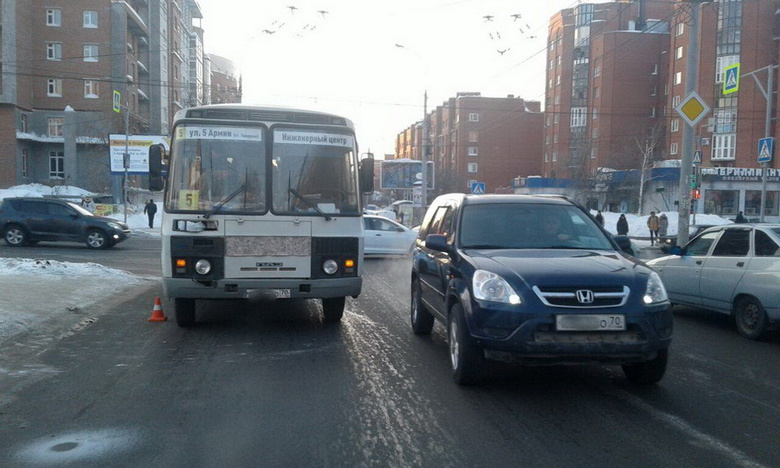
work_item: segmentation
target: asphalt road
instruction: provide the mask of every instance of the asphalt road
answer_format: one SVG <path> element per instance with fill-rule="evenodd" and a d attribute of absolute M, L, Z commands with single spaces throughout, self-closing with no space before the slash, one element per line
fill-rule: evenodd
<path fill-rule="evenodd" d="M 223 467 L 288 466 L 493 467 L 500 466 L 579 467 L 629 466 L 642 467 L 780 467 L 776 441 L 780 428 L 780 337 L 756 343 L 739 337 L 728 319 L 692 309 L 676 309 L 675 334 L 668 373 L 658 386 L 644 387 L 627 384 L 619 368 L 599 365 L 529 368 L 495 365 L 485 386 L 462 389 L 450 381 L 445 329 L 437 324 L 431 337 L 414 337 L 408 323 L 408 265 L 403 261 L 368 260 L 363 295 L 349 302 L 341 325 L 323 326 L 317 304 L 303 301 L 250 304 L 209 302 L 198 306 L 198 326 L 184 331 L 173 322 L 149 323 L 150 298 L 161 295 L 160 285 L 144 286 L 116 299 L 98 321 L 55 343 L 24 366 L 27 372 L 0 376 L 4 399 L 0 407 L 0 467 Z M 155 240 L 140 240 L 106 252 L 83 251 L 93 262 L 123 264 L 144 272 L 153 270 Z M 79 248 L 36 247 L 34 256 L 71 261 L 83 254 Z M 13 350 L 2 350 L 3 359 L 13 355 Z M 0 247 L 0 255 L 7 256 L 9 248 Z"/>

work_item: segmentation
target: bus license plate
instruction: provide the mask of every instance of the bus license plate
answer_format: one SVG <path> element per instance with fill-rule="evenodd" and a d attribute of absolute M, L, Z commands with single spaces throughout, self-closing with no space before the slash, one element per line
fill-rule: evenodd
<path fill-rule="evenodd" d="M 277 299 L 291 298 L 291 294 L 290 289 L 277 289 L 275 290 L 274 291 Z"/>
<path fill-rule="evenodd" d="M 594 315 L 556 315 L 556 329 L 559 331 L 622 331 L 626 329 L 625 318 L 623 314 L 598 314 Z"/>

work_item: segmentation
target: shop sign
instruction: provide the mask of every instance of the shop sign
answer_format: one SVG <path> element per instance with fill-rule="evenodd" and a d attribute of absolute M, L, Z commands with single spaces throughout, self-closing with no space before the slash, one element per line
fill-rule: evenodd
<path fill-rule="evenodd" d="M 724 167 L 718 167 L 714 168 L 701 168 L 702 179 L 710 181 L 736 181 L 757 182 L 762 180 L 762 168 L 746 168 Z M 768 168 L 767 177 L 767 181 L 774 182 L 780 182 L 780 169 Z"/>

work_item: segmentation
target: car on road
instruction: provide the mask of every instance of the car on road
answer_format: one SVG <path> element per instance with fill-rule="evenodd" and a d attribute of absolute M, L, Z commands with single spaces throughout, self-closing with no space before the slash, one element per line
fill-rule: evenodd
<path fill-rule="evenodd" d="M 376 215 L 363 215 L 364 229 L 364 256 L 407 256 L 411 255 L 412 248 L 417 237 L 417 232 L 385 217 Z"/>
<path fill-rule="evenodd" d="M 677 234 L 673 235 L 660 236 L 658 244 L 661 251 L 667 254 L 672 247 L 677 245 Z M 689 225 L 689 239 L 693 239 L 695 237 L 704 230 L 714 226 L 709 224 L 696 224 L 692 225 Z"/>
<path fill-rule="evenodd" d="M 734 318 L 737 330 L 743 336 L 750 339 L 759 339 L 766 331 L 780 326 L 780 231 L 780 224 L 731 224 L 712 227 L 703 231 L 683 247 L 675 246 L 671 248 L 670 255 L 651 260 L 647 264 L 657 271 L 666 286 L 672 304 L 698 307 L 730 315 Z"/>
<path fill-rule="evenodd" d="M 61 241 L 84 242 L 88 248 L 95 249 L 112 247 L 130 237 L 130 230 L 128 225 L 112 218 L 97 216 L 75 203 L 56 199 L 28 197 L 4 198 L 0 204 L 0 230 L 6 243 L 14 247 L 46 241 Z"/>
<path fill-rule="evenodd" d="M 580 363 L 593 361 L 620 364 L 630 382 L 649 384 L 658 382 L 665 373 L 673 329 L 671 306 L 659 276 L 638 259 L 621 251 L 617 243 L 581 206 L 561 196 L 447 194 L 436 198 L 425 214 L 414 250 L 411 278 L 411 327 L 417 335 L 429 335 L 436 319 L 447 328 L 451 370 L 455 383 L 475 384 L 483 378 L 486 360 L 491 359 L 535 365 Z"/>

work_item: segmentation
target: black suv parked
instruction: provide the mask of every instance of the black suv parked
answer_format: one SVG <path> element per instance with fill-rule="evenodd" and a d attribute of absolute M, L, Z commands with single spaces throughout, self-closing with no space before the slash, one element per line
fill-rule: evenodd
<path fill-rule="evenodd" d="M 426 213 L 416 242 L 411 280 L 411 325 L 416 334 L 430 334 L 436 318 L 447 327 L 453 379 L 460 384 L 476 383 L 482 379 L 485 358 L 526 364 L 560 364 L 598 361 L 621 364 L 625 375 L 632 382 L 650 384 L 658 382 L 664 376 L 673 328 L 671 306 L 659 276 L 640 261 L 620 251 L 617 243 L 582 207 L 564 197 L 550 196 L 448 194 L 436 198 Z"/>
<path fill-rule="evenodd" d="M 87 247 L 95 249 L 112 247 L 130 236 L 130 230 L 126 224 L 111 218 L 96 216 L 75 203 L 55 199 L 35 198 L 5 198 L 0 205 L 0 228 L 6 243 L 11 246 L 18 246 L 41 241 L 62 241 L 85 242 Z"/>

